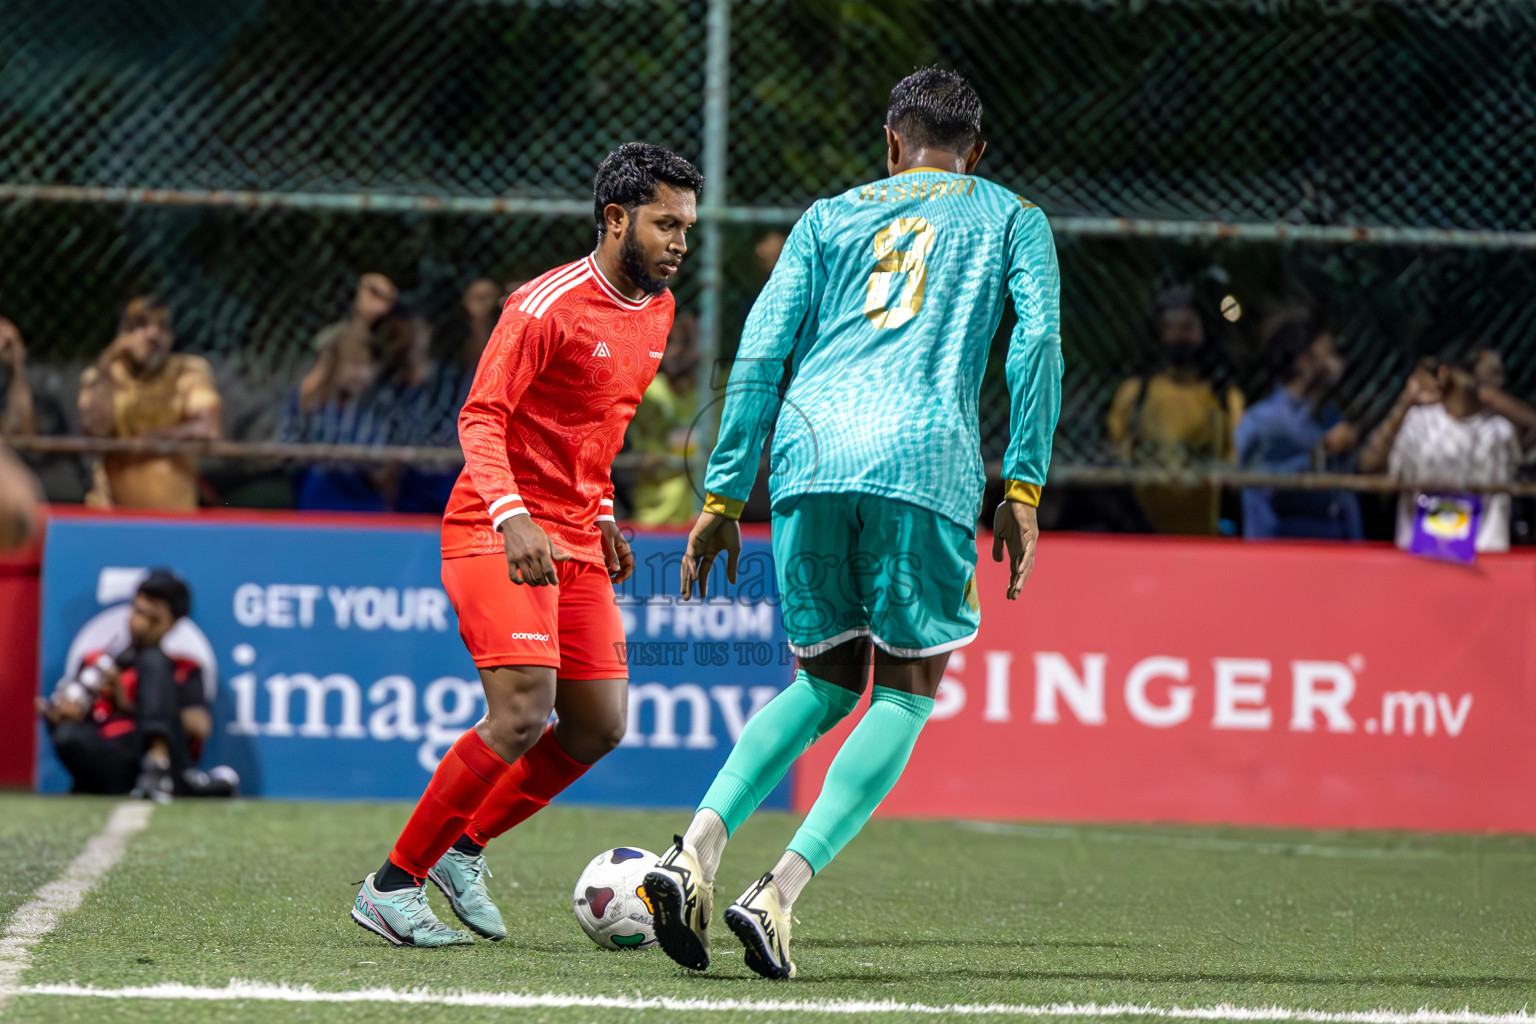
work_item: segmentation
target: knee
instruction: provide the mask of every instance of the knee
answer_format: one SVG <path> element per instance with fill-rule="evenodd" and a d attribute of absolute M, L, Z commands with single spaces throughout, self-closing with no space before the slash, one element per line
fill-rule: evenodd
<path fill-rule="evenodd" d="M 489 714 L 481 724 L 482 737 L 495 752 L 509 762 L 514 761 L 536 742 L 545 727 L 548 716 L 547 712 L 543 717 L 512 713 Z"/>
<path fill-rule="evenodd" d="M 591 724 L 587 731 L 587 740 L 596 757 L 601 757 L 611 752 L 619 746 L 623 740 L 627 730 L 627 719 L 625 715 L 617 714 L 609 716 L 598 722 Z"/>
<path fill-rule="evenodd" d="M 78 723 L 61 723 L 52 730 L 51 737 L 56 753 L 61 761 L 71 761 L 87 751 L 88 739 Z"/>
<path fill-rule="evenodd" d="M 584 764 L 591 764 L 610 753 L 621 744 L 626 733 L 627 719 L 623 711 L 596 717 L 585 716 L 581 718 L 561 719 L 556 728 L 556 737 L 561 747 L 570 757 Z"/>

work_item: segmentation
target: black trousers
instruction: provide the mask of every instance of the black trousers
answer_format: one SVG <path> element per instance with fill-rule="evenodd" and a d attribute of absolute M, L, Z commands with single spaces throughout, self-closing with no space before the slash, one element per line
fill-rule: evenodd
<path fill-rule="evenodd" d="M 180 693 L 174 677 L 174 663 L 158 647 L 138 651 L 134 663 L 138 677 L 136 695 L 136 728 L 120 735 L 104 736 L 97 724 L 91 721 L 61 723 L 49 730 L 58 756 L 74 780 L 73 792 L 85 794 L 122 795 L 131 791 L 139 773 L 143 756 L 152 738 L 164 738 L 170 752 L 172 776 L 180 787 L 185 770 L 192 766 L 189 744 L 181 722 Z"/>
<path fill-rule="evenodd" d="M 173 777 L 180 779 L 185 770 L 192 766 L 189 744 L 181 722 L 181 694 L 174 675 L 176 666 L 158 647 L 138 650 L 134 663 L 137 672 L 136 715 L 145 750 L 152 739 L 163 739 L 169 748 Z"/>
<path fill-rule="evenodd" d="M 136 729 L 111 737 L 104 736 L 96 722 L 87 720 L 75 722 L 63 722 L 51 727 L 50 733 L 57 755 L 73 779 L 72 793 L 108 795 L 125 795 L 131 791 L 139 773 L 144 747 L 143 735 Z"/>

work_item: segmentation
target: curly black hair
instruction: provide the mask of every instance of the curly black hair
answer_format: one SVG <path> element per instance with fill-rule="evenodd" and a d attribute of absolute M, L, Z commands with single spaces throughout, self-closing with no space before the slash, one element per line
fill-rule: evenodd
<path fill-rule="evenodd" d="M 981 101 L 971 84 L 956 72 L 935 66 L 920 68 L 898 82 L 890 93 L 886 124 L 900 135 L 907 145 L 918 148 L 933 148 L 954 153 L 967 153 L 979 138 L 982 109 Z"/>
<path fill-rule="evenodd" d="M 658 184 L 692 190 L 696 199 L 701 195 L 704 177 L 690 162 L 664 147 L 647 143 L 629 142 L 615 149 L 601 163 L 593 180 L 594 212 L 599 242 L 606 233 L 604 210 L 608 204 L 617 204 L 632 212 L 637 207 L 654 201 Z"/>

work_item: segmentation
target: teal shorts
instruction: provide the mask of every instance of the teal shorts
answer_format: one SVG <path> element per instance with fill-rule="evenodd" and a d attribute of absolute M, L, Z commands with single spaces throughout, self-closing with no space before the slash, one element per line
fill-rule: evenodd
<path fill-rule="evenodd" d="M 864 494 L 808 494 L 782 503 L 772 518 L 772 544 L 784 626 L 795 655 L 811 658 L 855 637 L 867 636 L 887 653 L 904 658 L 928 657 L 964 646 L 975 638 L 981 617 L 974 572 L 977 554 L 975 534 L 936 512 L 905 501 Z"/>

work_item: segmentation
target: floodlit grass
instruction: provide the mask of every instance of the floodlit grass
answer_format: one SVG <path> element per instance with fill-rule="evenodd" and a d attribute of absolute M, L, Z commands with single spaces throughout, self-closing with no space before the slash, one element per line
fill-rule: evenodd
<path fill-rule="evenodd" d="M 42 798 L 17 794 L 0 794 L 0 864 L 4 867 L 0 881 L 0 922 L 8 922 L 15 911 L 32 898 L 38 887 L 58 876 L 79 852 L 89 838 L 102 827 L 115 801 L 91 798 Z"/>
<path fill-rule="evenodd" d="M 170 982 L 221 988 L 232 979 L 340 991 L 373 988 L 716 1000 L 891 1000 L 927 1004 L 1137 1003 L 1158 1007 L 1232 1005 L 1329 1011 L 1438 1009 L 1509 1013 L 1536 1001 L 1536 838 L 1149 827 L 988 826 L 960 823 L 875 821 L 808 889 L 798 904 L 793 947 L 801 978 L 791 983 L 766 983 L 744 969 L 736 942 L 716 917 L 713 970 L 699 977 L 676 968 L 658 951 L 614 953 L 598 949 L 579 931 L 569 908 L 574 878 L 592 854 L 612 845 L 637 845 L 660 852 L 687 815 L 553 807 L 490 848 L 491 887 L 512 929 L 509 941 L 434 951 L 395 949 L 352 923 L 347 914 L 359 880 L 378 865 L 408 811 L 402 806 L 181 801 L 159 810 L 106 882 L 36 948 L 20 985 L 71 983 L 105 990 Z M 568 1007 L 515 1010 L 475 1007 L 108 1000 L 22 993 L 4 1014 L 16 1021 L 373 1021 L 385 1014 L 462 1023 L 517 1020 L 849 1020 L 846 1014 Z M 106 816 L 106 802 L 9 797 L 0 804 L 0 842 L 9 856 L 3 908 L 7 918 L 36 885 L 57 874 Z M 792 816 L 763 813 L 743 827 L 727 851 L 717 891 L 717 911 L 774 862 L 795 828 Z M 439 915 L 451 919 L 444 900 L 432 892 Z"/>

